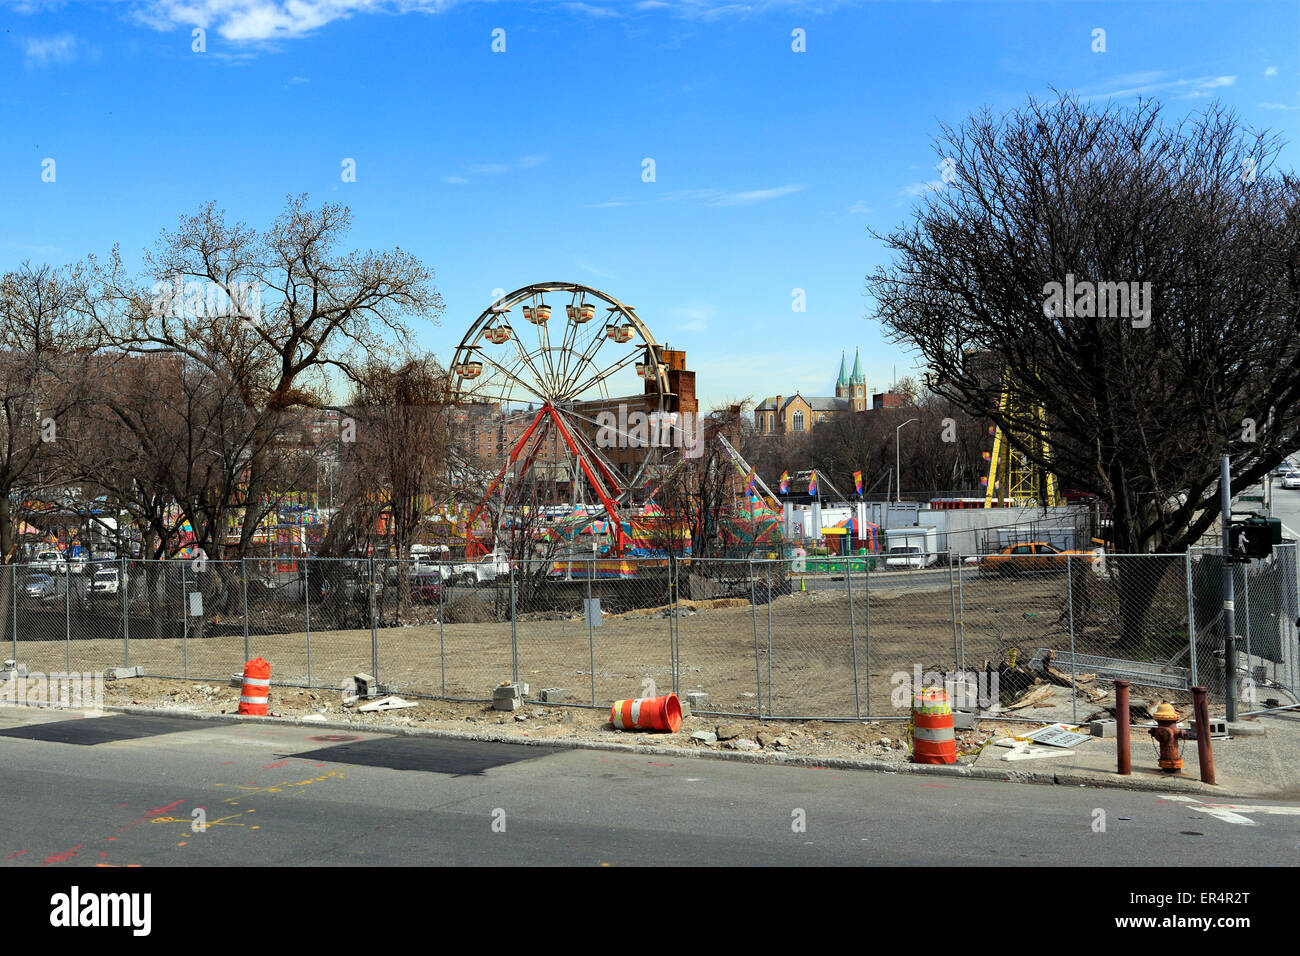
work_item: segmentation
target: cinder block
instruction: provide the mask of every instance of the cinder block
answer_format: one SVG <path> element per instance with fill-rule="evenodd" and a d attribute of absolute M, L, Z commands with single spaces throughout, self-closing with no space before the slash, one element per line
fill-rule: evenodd
<path fill-rule="evenodd" d="M 513 698 L 522 696 L 520 685 L 515 683 L 504 683 L 493 688 L 493 699 L 506 698 Z"/>
<path fill-rule="evenodd" d="M 961 729 L 963 730 L 974 729 L 977 720 L 976 715 L 962 711 L 953 711 L 953 723 L 954 729 Z"/>
<path fill-rule="evenodd" d="M 500 711 L 512 711 L 520 709 L 523 705 L 522 697 L 494 697 L 493 702 L 493 709 Z"/>
<path fill-rule="evenodd" d="M 1093 720 L 1090 725 L 1090 731 L 1092 736 L 1105 738 L 1117 736 L 1117 723 L 1114 719 Z"/>
<path fill-rule="evenodd" d="M 556 702 L 564 699 L 565 695 L 565 688 L 546 688 L 541 690 L 539 696 L 541 701 L 546 702 Z"/>
<path fill-rule="evenodd" d="M 691 692 L 686 694 L 686 703 L 693 709 L 707 708 L 709 704 L 709 694 L 702 692 Z"/>
<path fill-rule="evenodd" d="M 142 666 L 136 666 L 132 667 L 117 667 L 109 668 L 105 673 L 105 680 L 113 680 L 124 679 L 143 676 L 143 670 Z"/>

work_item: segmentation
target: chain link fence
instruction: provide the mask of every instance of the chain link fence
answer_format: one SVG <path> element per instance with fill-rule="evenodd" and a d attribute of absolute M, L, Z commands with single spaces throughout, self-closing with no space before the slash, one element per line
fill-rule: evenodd
<path fill-rule="evenodd" d="M 1191 685 L 1205 685 L 1219 704 L 1228 693 L 1223 612 L 1223 557 L 1213 549 L 1174 555 L 954 556 L 949 563 L 886 570 L 875 557 L 651 560 L 583 559 L 451 566 L 366 558 L 217 561 L 120 561 L 90 565 L 78 573 L 28 564 L 3 568 L 4 629 L 12 657 L 35 672 L 94 671 L 137 665 L 149 676 L 224 682 L 254 656 L 270 661 L 275 685 L 335 688 L 358 672 L 371 673 L 400 694 L 486 702 L 501 681 L 525 681 L 529 699 L 603 708 L 622 697 L 707 693 L 702 712 L 739 716 L 857 720 L 907 718 L 911 690 L 924 675 L 996 671 L 1002 664 L 1050 665 L 1080 683 L 1127 678 L 1139 695 L 1187 701 Z M 1295 703 L 1300 686 L 1300 573 L 1295 542 L 1287 542 L 1268 559 L 1233 565 L 1241 710 L 1247 713 Z M 1087 716 L 1088 698 L 1074 695 L 1074 720 Z"/>

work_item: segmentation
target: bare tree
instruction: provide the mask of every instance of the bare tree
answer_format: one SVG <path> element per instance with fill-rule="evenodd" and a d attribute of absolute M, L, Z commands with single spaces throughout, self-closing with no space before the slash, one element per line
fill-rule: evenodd
<path fill-rule="evenodd" d="M 911 224 L 884 237 L 896 259 L 868 277 L 884 327 L 921 354 L 931 369 L 933 389 L 973 415 L 992 417 L 1029 461 L 1053 471 L 1067 484 L 1097 494 L 1112 510 L 1115 546 L 1122 552 L 1180 551 L 1200 538 L 1218 517 L 1218 458 L 1231 456 L 1233 490 L 1245 488 L 1300 446 L 1300 370 L 1294 347 L 1300 327 L 1300 209 L 1296 176 L 1273 168 L 1281 145 L 1274 137 L 1246 132 L 1234 116 L 1215 106 L 1174 126 L 1161 123 L 1160 106 L 1145 101 L 1130 109 L 1092 106 L 1063 95 L 1054 102 L 1029 104 L 1005 117 L 976 115 L 957 129 L 945 127 L 938 148 L 952 180 L 930 195 Z M 1127 639 L 1151 597 L 1121 573 Z M 1046 413 L 1051 452 L 1031 441 L 1041 409 Z M 1009 407 L 997 406 L 1004 387 L 1013 393 Z"/>

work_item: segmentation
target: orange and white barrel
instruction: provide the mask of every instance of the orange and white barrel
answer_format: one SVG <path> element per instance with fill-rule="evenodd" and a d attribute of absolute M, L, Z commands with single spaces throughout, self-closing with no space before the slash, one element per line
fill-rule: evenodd
<path fill-rule="evenodd" d="M 674 693 L 660 697 L 618 700 L 614 703 L 611 710 L 611 722 L 615 729 L 628 730 L 666 730 L 674 733 L 679 730 L 682 722 L 682 713 L 679 699 Z"/>
<path fill-rule="evenodd" d="M 246 662 L 242 683 L 238 714 L 264 716 L 268 713 L 270 678 L 270 664 L 260 657 Z"/>
<path fill-rule="evenodd" d="M 927 764 L 952 764 L 956 762 L 955 737 L 951 699 L 946 691 L 936 688 L 927 688 L 914 696 L 912 714 L 913 762 Z"/>

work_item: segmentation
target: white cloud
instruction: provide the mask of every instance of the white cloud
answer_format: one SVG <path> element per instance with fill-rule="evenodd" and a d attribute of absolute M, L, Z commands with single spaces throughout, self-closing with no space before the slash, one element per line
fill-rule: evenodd
<path fill-rule="evenodd" d="M 859 215 L 863 215 L 870 214 L 871 210 L 869 206 L 865 201 L 859 200 L 849 209 L 850 214 Z"/>
<path fill-rule="evenodd" d="M 615 278 L 614 274 L 595 265 L 591 261 L 579 256 L 574 256 L 574 263 L 581 269 L 602 278 Z"/>
<path fill-rule="evenodd" d="M 302 36 L 338 20 L 347 19 L 358 13 L 393 12 L 440 12 L 455 4 L 456 0 L 145 0 L 132 11 L 139 20 L 157 29 L 200 26 L 212 30 L 231 42 L 254 42 Z"/>
<path fill-rule="evenodd" d="M 931 191 L 941 191 L 944 187 L 944 182 L 936 180 L 935 181 L 917 182 L 910 184 L 903 189 L 903 194 L 910 197 L 917 197 L 922 196 Z"/>
<path fill-rule="evenodd" d="M 1274 66 L 1268 66 L 1264 71 L 1264 76 L 1274 76 L 1278 74 L 1278 69 Z"/>
<path fill-rule="evenodd" d="M 765 189 L 724 193 L 709 201 L 709 205 L 722 206 L 750 205 L 789 195 L 803 191 L 806 187 L 800 184 Z"/>
<path fill-rule="evenodd" d="M 1288 111 L 1300 109 L 1300 107 L 1294 106 L 1290 106 L 1285 104 L 1272 102 L 1263 102 L 1258 104 L 1260 108 L 1274 110 L 1281 110 Z"/>
<path fill-rule="evenodd" d="M 676 323 L 676 328 L 689 332 L 703 332 L 708 328 L 709 324 L 718 315 L 718 307 L 707 304 L 696 303 L 687 305 L 675 307 L 670 310 L 670 315 L 680 320 Z"/>
<path fill-rule="evenodd" d="M 1233 86 L 1236 80 L 1236 75 L 1209 76 L 1190 79 L 1166 79 L 1167 74 L 1156 71 L 1123 75 L 1112 82 L 1117 88 L 1079 94 L 1084 102 L 1103 99 L 1123 98 L 1160 92 L 1170 92 L 1185 91 L 1183 96 L 1190 97 L 1209 95 L 1202 91 Z"/>
<path fill-rule="evenodd" d="M 565 2 L 562 6 L 576 13 L 596 18 L 615 18 L 623 16 L 617 10 L 584 2 Z"/>
<path fill-rule="evenodd" d="M 290 84 L 299 85 L 311 83 L 310 82 L 309 78 L 300 76 L 293 76 L 290 80 Z"/>
<path fill-rule="evenodd" d="M 45 67 L 55 63 L 71 62 L 77 54 L 78 44 L 77 38 L 71 34 L 64 33 L 59 35 L 44 37 L 26 37 L 19 41 L 23 47 L 27 67 Z"/>
<path fill-rule="evenodd" d="M 488 163 L 474 164 L 467 167 L 467 172 L 476 176 L 492 176 L 505 174 L 513 171 L 533 168 L 545 162 L 546 157 L 539 155 L 529 155 L 512 162 L 497 161 Z M 469 178 L 459 175 L 451 175 L 442 177 L 444 182 L 458 185 L 470 182 Z"/>

